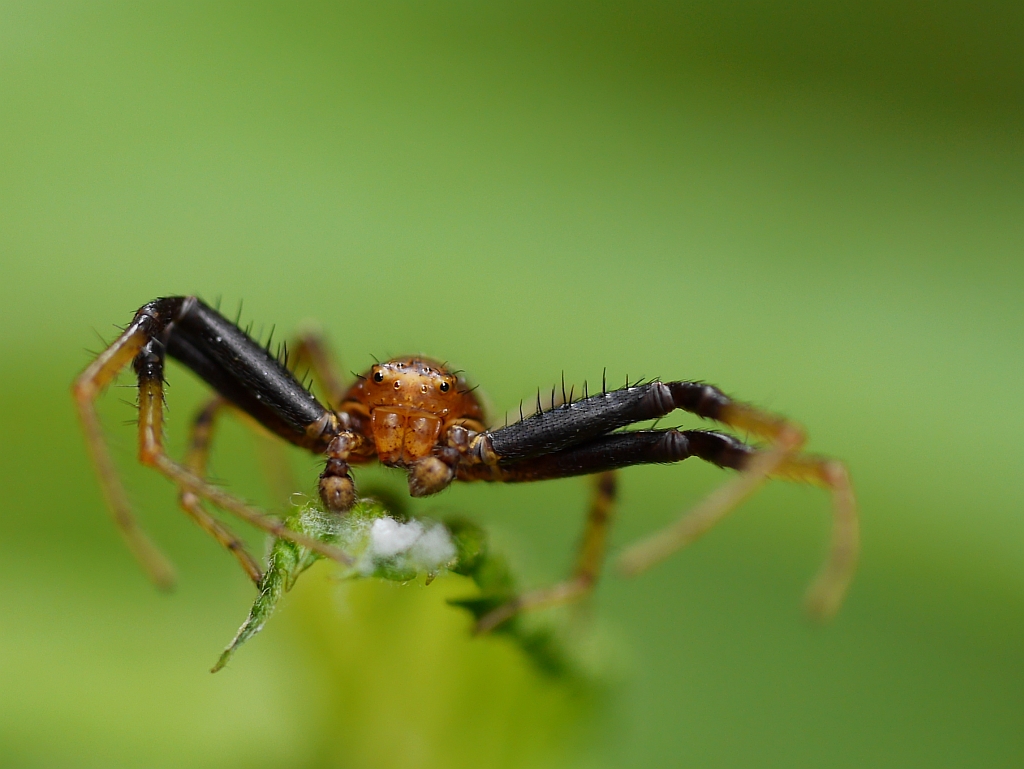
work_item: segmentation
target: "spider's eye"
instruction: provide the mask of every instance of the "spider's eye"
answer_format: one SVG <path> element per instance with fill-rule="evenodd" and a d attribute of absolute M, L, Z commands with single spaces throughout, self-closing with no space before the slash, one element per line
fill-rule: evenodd
<path fill-rule="evenodd" d="M 439 386 L 440 391 L 443 393 L 447 393 L 450 389 L 450 385 L 447 381 L 442 381 Z"/>
<path fill-rule="evenodd" d="M 379 371 L 374 372 L 373 377 L 372 376 L 374 382 L 379 383 L 383 382 L 384 378 L 384 375 L 382 371 L 378 370 Z"/>

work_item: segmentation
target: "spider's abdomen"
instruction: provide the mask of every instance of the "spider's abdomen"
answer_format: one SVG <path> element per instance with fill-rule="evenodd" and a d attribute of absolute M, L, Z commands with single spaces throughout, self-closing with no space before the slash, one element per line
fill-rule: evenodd
<path fill-rule="evenodd" d="M 379 461 L 386 465 L 405 465 L 429 455 L 450 424 L 472 422 L 482 430 L 483 413 L 479 403 L 461 377 L 448 371 L 442 364 L 421 357 L 404 357 L 375 365 L 350 388 L 342 408 L 361 412 L 370 417 L 370 431 Z"/>

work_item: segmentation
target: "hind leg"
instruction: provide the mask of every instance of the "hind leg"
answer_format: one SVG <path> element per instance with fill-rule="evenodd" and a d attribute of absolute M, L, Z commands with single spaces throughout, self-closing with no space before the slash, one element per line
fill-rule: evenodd
<path fill-rule="evenodd" d="M 224 547 L 235 556 L 243 570 L 258 587 L 262 579 L 262 574 L 258 561 L 247 551 L 243 542 L 226 526 L 213 517 L 203 506 L 199 497 L 191 491 L 182 491 L 179 495 L 179 505 L 201 528 L 212 536 Z M 198 477 L 206 477 L 209 450 L 216 421 L 228 403 L 218 396 L 211 399 L 197 414 L 193 421 L 186 453 L 183 465 Z"/>
<path fill-rule="evenodd" d="M 697 539 L 723 519 L 762 484 L 768 475 L 796 482 L 817 485 L 830 490 L 832 497 L 832 534 L 828 557 L 805 594 L 805 607 L 812 616 L 823 619 L 833 616 L 841 604 L 855 573 L 859 549 L 859 524 L 854 496 L 845 466 L 839 461 L 803 454 L 791 454 L 783 448 L 773 448 L 756 454 L 743 472 L 706 497 L 678 521 L 628 549 L 620 556 L 617 566 L 624 575 L 632 576 L 646 570 Z"/>
<path fill-rule="evenodd" d="M 567 579 L 552 586 L 525 593 L 481 617 L 473 628 L 475 633 L 486 633 L 496 628 L 520 612 L 555 606 L 579 600 L 590 594 L 599 578 L 616 497 L 616 477 L 613 470 L 595 475 L 592 499 L 574 569 Z"/>

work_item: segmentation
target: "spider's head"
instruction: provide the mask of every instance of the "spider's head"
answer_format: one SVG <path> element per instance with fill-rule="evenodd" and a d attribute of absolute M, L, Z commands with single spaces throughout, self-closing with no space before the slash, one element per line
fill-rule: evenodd
<path fill-rule="evenodd" d="M 376 364 L 349 390 L 348 399 L 362 403 L 370 413 L 373 435 L 380 461 L 385 464 L 407 463 L 429 455 L 436 444 L 446 423 L 459 419 L 482 421 L 483 413 L 479 403 L 460 375 L 450 371 L 441 363 L 422 357 L 403 357 Z"/>
<path fill-rule="evenodd" d="M 395 359 L 374 365 L 362 381 L 364 393 L 363 402 L 372 410 L 378 407 L 389 407 L 428 412 L 443 419 L 450 415 L 461 406 L 460 390 L 465 390 L 464 383 L 460 383 L 459 378 L 437 362 L 422 358 L 409 357 Z"/>

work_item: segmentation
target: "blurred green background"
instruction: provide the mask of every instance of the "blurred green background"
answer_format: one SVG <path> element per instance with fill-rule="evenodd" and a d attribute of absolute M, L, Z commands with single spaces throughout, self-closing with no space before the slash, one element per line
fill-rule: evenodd
<path fill-rule="evenodd" d="M 995 767 L 1024 764 L 1024 403 L 1024 5 L 1009 2 L 727 3 L 101 3 L 6 0 L 0 6 L 0 473 L 4 586 L 0 594 L 0 765 L 14 767 L 438 766 Z M 99 344 L 151 297 L 195 291 L 285 335 L 309 318 L 320 321 L 349 370 L 391 354 L 421 351 L 465 367 L 501 413 L 553 382 L 651 377 L 704 379 L 807 425 L 813 450 L 847 459 L 863 506 L 863 565 L 842 614 L 824 629 L 804 620 L 798 604 L 828 539 L 828 497 L 817 490 L 774 483 L 699 544 L 637 580 L 606 579 L 575 632 L 597 686 L 587 691 L 541 676 L 505 641 L 467 639 L 467 618 L 443 604 L 469 587 L 454 577 L 425 588 L 336 584 L 321 563 L 225 672 L 206 672 L 245 615 L 253 590 L 232 560 L 176 510 L 172 488 L 135 465 L 129 390 L 110 390 L 101 409 L 114 450 L 146 525 L 179 565 L 178 592 L 162 596 L 147 584 L 111 526 L 85 455 L 66 388 Z M 411 506 L 415 512 L 461 512 L 486 525 L 528 586 L 546 584 L 566 572 L 588 488 L 578 479 L 521 487 L 461 487 Z M 726 476 L 689 463 L 624 473 L 615 549 L 668 522 Z M 280 508 L 263 485 L 250 436 L 226 425 L 212 467 L 234 490 Z M 203 389 L 181 368 L 171 367 L 169 443 L 177 450 Z M 292 456 L 306 492 L 318 472 L 315 457 Z M 401 490 L 403 478 L 373 471 L 362 476 Z"/>

